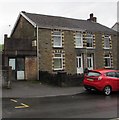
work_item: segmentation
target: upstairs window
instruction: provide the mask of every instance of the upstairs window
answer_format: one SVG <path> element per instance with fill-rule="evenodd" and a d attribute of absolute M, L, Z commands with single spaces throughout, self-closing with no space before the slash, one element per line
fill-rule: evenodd
<path fill-rule="evenodd" d="M 104 36 L 104 49 L 110 49 L 110 44 L 111 36 L 106 35 L 108 36 Z"/>
<path fill-rule="evenodd" d="M 83 35 L 80 33 L 76 33 L 75 38 L 75 44 L 76 48 L 82 48 L 83 46 Z"/>
<path fill-rule="evenodd" d="M 93 48 L 93 35 L 91 34 L 87 34 L 86 37 L 87 44 L 87 48 Z"/>
<path fill-rule="evenodd" d="M 62 47 L 62 32 L 60 31 L 54 31 L 52 35 L 53 39 L 53 47 Z"/>

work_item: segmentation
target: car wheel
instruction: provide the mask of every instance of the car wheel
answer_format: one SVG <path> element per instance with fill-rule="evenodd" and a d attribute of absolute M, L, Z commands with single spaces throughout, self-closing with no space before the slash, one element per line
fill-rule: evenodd
<path fill-rule="evenodd" d="M 106 86 L 103 91 L 104 91 L 105 96 L 106 95 L 110 95 L 112 91 L 111 87 L 110 86 Z"/>
<path fill-rule="evenodd" d="M 89 93 L 91 90 L 91 88 L 85 86 L 85 88 Z"/>

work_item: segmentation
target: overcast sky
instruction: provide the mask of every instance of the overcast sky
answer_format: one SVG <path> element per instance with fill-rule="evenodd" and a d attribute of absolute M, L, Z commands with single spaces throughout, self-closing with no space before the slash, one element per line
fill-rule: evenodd
<path fill-rule="evenodd" d="M 24 11 L 32 13 L 44 14 L 46 15 L 61 16 L 66 17 L 79 19 L 83 19 L 85 20 L 89 18 L 89 14 L 94 12 L 94 16 L 97 17 L 97 22 L 111 28 L 117 21 L 117 4 L 118 0 L 0 0 L 0 43 L 3 43 L 4 39 L 4 34 L 6 34 L 10 35 L 10 33 L 16 21 L 18 16 L 21 11 Z"/>

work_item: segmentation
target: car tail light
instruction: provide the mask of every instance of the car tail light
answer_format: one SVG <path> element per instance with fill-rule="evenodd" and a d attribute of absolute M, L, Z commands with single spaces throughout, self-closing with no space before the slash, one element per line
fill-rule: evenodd
<path fill-rule="evenodd" d="M 98 80 L 101 80 L 102 78 L 102 76 L 100 76 L 99 75 Z"/>

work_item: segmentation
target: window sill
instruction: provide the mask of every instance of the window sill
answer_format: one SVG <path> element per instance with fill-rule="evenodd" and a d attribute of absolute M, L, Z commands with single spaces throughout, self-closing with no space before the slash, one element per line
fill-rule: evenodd
<path fill-rule="evenodd" d="M 79 47 L 79 49 L 84 47 L 82 46 L 80 47 L 76 46 L 74 47 L 78 49 Z"/>
<path fill-rule="evenodd" d="M 61 68 L 57 69 L 53 69 L 53 71 L 62 71 L 63 69 L 64 68 Z"/>
<path fill-rule="evenodd" d="M 53 48 L 57 48 L 62 49 L 63 47 L 64 46 L 58 47 L 60 46 L 53 46 Z"/>
<path fill-rule="evenodd" d="M 112 68 L 112 66 L 106 66 L 103 68 L 108 69 Z"/>
<path fill-rule="evenodd" d="M 104 48 L 102 49 L 108 50 L 112 49 L 110 48 Z"/>
<path fill-rule="evenodd" d="M 93 47 L 85 47 L 88 49 L 96 49 Z"/>

